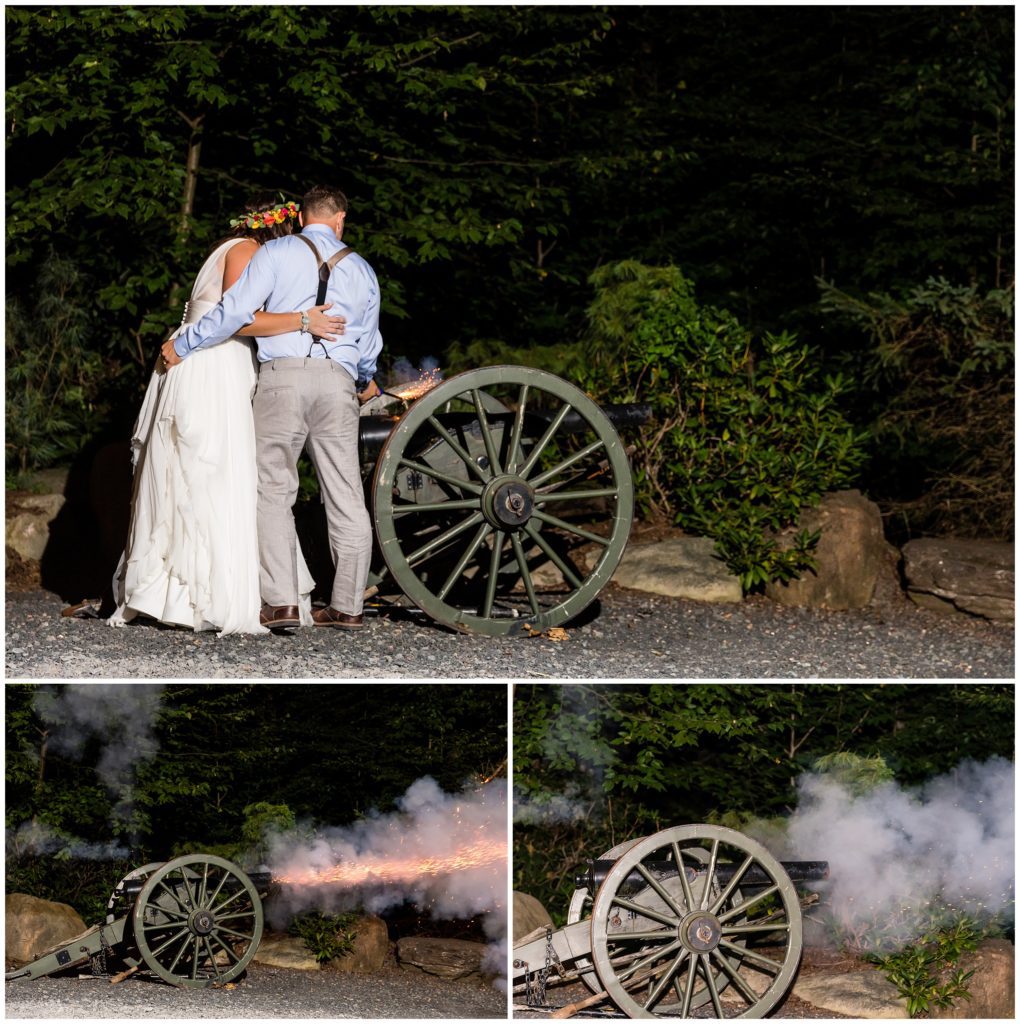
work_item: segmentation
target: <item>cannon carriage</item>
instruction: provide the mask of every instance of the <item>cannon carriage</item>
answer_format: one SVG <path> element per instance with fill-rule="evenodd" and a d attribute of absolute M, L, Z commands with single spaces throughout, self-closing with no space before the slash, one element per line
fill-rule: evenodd
<path fill-rule="evenodd" d="M 531 1005 L 543 1004 L 547 985 L 581 980 L 592 995 L 557 1013 L 559 1017 L 607 1001 L 628 1017 L 764 1017 L 780 1002 L 794 980 L 802 950 L 801 900 L 794 883 L 827 878 L 825 862 L 778 862 L 762 844 L 729 828 L 703 824 L 678 826 L 615 846 L 579 871 L 563 929 L 540 929 L 516 943 L 512 951 L 514 991 Z"/>
<path fill-rule="evenodd" d="M 148 972 L 177 987 L 201 988 L 228 983 L 242 974 L 258 948 L 264 925 L 262 902 L 272 880 L 267 872 L 246 873 L 230 861 L 213 855 L 195 854 L 137 868 L 122 879 L 110 895 L 106 920 L 72 939 L 54 946 L 25 966 L 5 974 L 5 980 L 32 979 L 87 966 L 95 975 L 108 976 L 112 967 L 118 968 L 114 980 L 139 971 Z"/>
<path fill-rule="evenodd" d="M 650 414 L 647 406 L 600 407 L 574 385 L 543 371 L 521 366 L 497 366 L 466 371 L 436 385 L 416 399 L 396 399 L 400 414 L 362 415 L 358 438 L 378 549 L 366 596 L 374 610 L 401 604 L 417 608 L 441 624 L 465 632 L 496 636 L 528 636 L 573 619 L 593 601 L 618 566 L 629 536 L 633 511 L 633 486 L 627 452 L 615 426 L 643 422 Z"/>

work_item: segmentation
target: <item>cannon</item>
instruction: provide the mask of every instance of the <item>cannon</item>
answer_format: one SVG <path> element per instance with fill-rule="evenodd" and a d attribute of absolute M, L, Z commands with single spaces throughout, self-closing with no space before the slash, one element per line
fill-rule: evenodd
<path fill-rule="evenodd" d="M 117 977 L 146 970 L 174 986 L 200 988 L 228 983 L 240 975 L 256 953 L 263 930 L 262 900 L 272 880 L 268 872 L 245 873 L 236 864 L 211 854 L 184 855 L 164 863 L 150 863 L 131 872 L 118 883 L 109 899 L 107 919 L 73 939 L 52 947 L 32 962 L 5 975 L 5 980 L 32 979 L 87 965 L 100 977 L 109 974 L 109 959 L 127 966 Z"/>
<path fill-rule="evenodd" d="M 512 955 L 515 994 L 524 994 L 530 1006 L 543 1002 L 549 980 L 582 981 L 593 994 L 556 1013 L 560 1017 L 607 1000 L 628 1017 L 764 1017 L 783 998 L 797 972 L 802 948 L 801 902 L 793 881 L 810 882 L 828 877 L 826 862 L 779 862 L 758 842 L 732 829 L 707 824 L 674 826 L 651 836 L 624 842 L 583 867 L 577 875 L 564 929 L 540 929 L 515 944 Z"/>
<path fill-rule="evenodd" d="M 544 371 L 522 366 L 494 366 L 467 371 L 442 382 L 415 399 L 403 399 L 400 415 L 362 415 L 359 433 L 360 452 L 378 548 L 366 595 L 370 611 L 407 601 L 439 623 L 463 632 L 496 636 L 528 636 L 573 619 L 591 603 L 615 571 L 629 537 L 633 508 L 633 488 L 628 456 L 615 425 L 640 424 L 650 416 L 649 406 L 634 405 L 602 408 L 572 384 Z"/>

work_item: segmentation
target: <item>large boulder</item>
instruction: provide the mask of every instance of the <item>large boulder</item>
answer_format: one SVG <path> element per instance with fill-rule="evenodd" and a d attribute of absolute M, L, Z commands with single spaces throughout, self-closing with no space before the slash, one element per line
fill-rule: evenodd
<path fill-rule="evenodd" d="M 525 936 L 540 928 L 544 928 L 553 924 L 551 917 L 541 902 L 531 895 L 521 892 L 514 891 L 512 920 L 513 924 L 513 942 L 517 943 Z"/>
<path fill-rule="evenodd" d="M 766 595 L 782 605 L 837 610 L 863 608 L 870 603 L 880 575 L 888 566 L 887 551 L 879 508 L 855 489 L 825 494 L 817 507 L 804 509 L 796 525 L 781 532 L 777 537 L 780 548 L 792 547 L 794 535 L 803 530 L 821 533 L 813 554 L 817 567 L 804 572 L 800 579 L 784 583 L 771 583 L 766 586 Z"/>
<path fill-rule="evenodd" d="M 66 502 L 62 494 L 19 494 L 8 499 L 6 521 L 6 545 L 14 549 L 22 558 L 37 561 L 41 559 L 50 538 L 50 526 Z"/>
<path fill-rule="evenodd" d="M 374 915 L 364 915 L 352 926 L 355 936 L 353 949 L 347 954 L 329 961 L 327 965 L 329 969 L 347 973 L 373 973 L 380 970 L 388 959 L 390 948 L 388 930 L 384 920 Z"/>
<path fill-rule="evenodd" d="M 955 1005 L 947 1008 L 930 1007 L 928 1016 L 932 1018 L 943 1019 L 990 1019 L 1007 1020 L 1014 1019 L 1014 947 L 1006 940 L 997 939 L 984 941 L 975 951 L 963 954 L 957 967 L 964 972 L 973 970 L 973 974 L 967 984 L 970 998 L 958 1000 Z"/>
<path fill-rule="evenodd" d="M 321 970 L 321 965 L 299 936 L 264 936 L 252 960 L 271 966 L 290 969 L 316 971 Z"/>
<path fill-rule="evenodd" d="M 628 547 L 613 577 L 614 581 L 621 586 L 663 595 L 713 603 L 739 602 L 742 598 L 742 588 L 739 580 L 716 554 L 714 542 L 709 538 L 678 536 L 656 542 Z"/>
<path fill-rule="evenodd" d="M 66 904 L 47 901 L 30 895 L 14 893 L 6 896 L 5 907 L 5 957 L 20 964 L 33 960 L 52 947 L 66 942 L 84 933 L 87 929 L 83 920 L 73 908 Z"/>
<path fill-rule="evenodd" d="M 482 964 L 486 951 L 485 944 L 463 940 L 414 936 L 400 939 L 397 944 L 397 960 L 401 967 L 419 970 L 449 980 L 479 977 L 483 974 Z"/>
<path fill-rule="evenodd" d="M 796 997 L 818 1008 L 851 1017 L 869 1019 L 900 1019 L 908 1017 L 906 1001 L 891 982 L 876 970 L 864 970 L 837 974 L 821 973 L 803 975 L 796 980 L 792 993 Z"/>
<path fill-rule="evenodd" d="M 983 540 L 921 538 L 907 543 L 903 548 L 904 572 L 909 596 L 922 607 L 949 613 L 958 612 L 990 619 L 1014 620 L 1014 544 Z"/>

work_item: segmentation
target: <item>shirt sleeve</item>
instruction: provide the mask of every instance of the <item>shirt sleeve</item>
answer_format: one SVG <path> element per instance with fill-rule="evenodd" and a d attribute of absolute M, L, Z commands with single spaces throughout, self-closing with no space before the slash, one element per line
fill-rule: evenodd
<path fill-rule="evenodd" d="M 266 246 L 260 246 L 240 277 L 223 296 L 220 303 L 194 324 L 186 325 L 174 340 L 174 350 L 182 360 L 191 353 L 223 342 L 254 320 L 254 311 L 262 307 L 271 293 L 274 281 L 271 253 Z"/>
<path fill-rule="evenodd" d="M 358 380 L 371 380 L 376 372 L 378 357 L 384 344 L 379 329 L 380 301 L 380 292 L 377 278 L 371 267 L 365 264 L 368 287 L 368 296 L 364 319 L 365 329 L 358 342 Z"/>

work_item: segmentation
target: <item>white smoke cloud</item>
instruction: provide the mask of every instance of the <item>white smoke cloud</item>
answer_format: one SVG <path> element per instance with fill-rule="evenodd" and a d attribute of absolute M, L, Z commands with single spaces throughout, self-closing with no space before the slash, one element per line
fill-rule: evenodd
<path fill-rule="evenodd" d="M 507 870 L 506 782 L 498 779 L 470 792 L 449 795 L 428 776 L 413 783 L 399 801 L 396 813 L 374 814 L 351 825 L 323 830 L 311 837 L 295 832 L 267 836 L 269 866 L 274 878 L 282 882 L 281 894 L 270 911 L 277 923 L 305 909 L 334 912 L 360 907 L 375 914 L 406 902 L 427 910 L 436 919 L 455 919 L 484 914 L 483 926 L 490 941 L 485 963 L 495 973 L 506 974 Z"/>
<path fill-rule="evenodd" d="M 1014 896 L 1014 767 L 1010 761 L 997 756 L 984 763 L 970 761 L 912 791 L 889 782 L 863 795 L 854 795 L 833 778 L 812 773 L 799 778 L 800 800 L 786 831 L 783 859 L 828 860 L 830 880 L 818 886 L 841 928 L 873 948 L 895 948 L 917 938 L 926 928 L 933 905 L 940 904 L 985 920 L 1003 912 L 1011 914 Z M 780 838 L 774 834 L 767 838 L 774 853 Z"/>
<path fill-rule="evenodd" d="M 94 860 L 101 861 L 129 859 L 131 854 L 129 849 L 115 840 L 95 843 L 83 840 L 40 822 L 26 822 L 14 829 L 8 829 L 5 836 L 7 855 L 12 856 L 49 856 L 56 855 L 76 860 Z"/>
<path fill-rule="evenodd" d="M 406 357 L 400 357 L 394 361 L 390 374 L 390 387 L 418 380 L 420 376 L 438 369 L 439 363 L 436 358 L 429 356 L 422 359 L 420 367 L 416 368 Z"/>
<path fill-rule="evenodd" d="M 163 688 L 162 684 L 116 684 L 84 683 L 39 687 L 32 702 L 35 712 L 48 727 L 48 752 L 79 760 L 90 742 L 98 741 L 101 747 L 96 767 L 97 777 L 116 801 L 113 812 L 115 820 L 126 822 L 131 818 L 137 766 L 154 756 L 159 748 L 155 732 Z"/>

